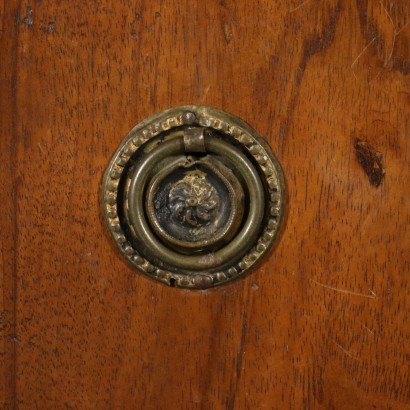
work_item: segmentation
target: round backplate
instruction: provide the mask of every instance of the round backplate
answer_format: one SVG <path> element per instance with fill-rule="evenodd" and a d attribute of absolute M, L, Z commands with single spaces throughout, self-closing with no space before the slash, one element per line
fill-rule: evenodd
<path fill-rule="evenodd" d="M 239 119 L 215 108 L 203 106 L 182 106 L 166 110 L 146 119 L 130 131 L 115 153 L 104 174 L 102 188 L 102 208 L 111 234 L 121 252 L 131 264 L 151 277 L 172 286 L 200 289 L 206 289 L 229 281 L 254 268 L 272 247 L 277 238 L 283 219 L 285 201 L 284 180 L 280 166 L 269 147 L 250 126 Z"/>

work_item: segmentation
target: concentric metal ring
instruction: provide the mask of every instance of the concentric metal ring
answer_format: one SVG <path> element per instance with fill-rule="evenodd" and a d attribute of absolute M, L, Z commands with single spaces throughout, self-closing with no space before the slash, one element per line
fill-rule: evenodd
<path fill-rule="evenodd" d="M 172 286 L 204 289 L 229 281 L 255 267 L 272 246 L 277 238 L 283 219 L 285 201 L 284 180 L 279 164 L 266 143 L 245 123 L 239 119 L 214 108 L 199 106 L 184 106 L 170 109 L 148 118 L 133 129 L 124 140 L 116 152 L 105 173 L 102 186 L 102 203 L 104 215 L 111 233 L 120 250 L 131 264 L 151 277 Z M 147 222 L 145 203 L 148 180 L 142 181 L 139 177 L 150 178 L 145 173 L 150 166 L 146 165 L 146 160 L 152 153 L 155 161 L 162 145 L 170 143 L 176 155 L 184 152 L 183 134 L 185 127 L 204 127 L 216 138 L 206 138 L 206 147 L 209 152 L 221 152 L 232 167 L 238 169 L 242 166 L 241 180 L 247 180 L 244 191 L 246 197 L 243 222 L 236 235 L 227 244 L 211 253 L 204 251 L 199 255 L 184 255 L 166 248 L 166 260 L 162 259 L 164 243 L 155 236 Z M 194 147 L 201 150 L 202 141 Z M 231 245 L 236 240 L 239 247 Z M 248 219 L 254 222 L 246 226 Z M 219 259 L 221 248 L 223 259 Z"/>
<path fill-rule="evenodd" d="M 205 144 L 209 152 L 224 156 L 234 162 L 245 181 L 248 189 L 250 206 L 246 221 L 243 227 L 236 237 L 224 247 L 214 252 L 198 256 L 192 255 L 185 255 L 181 257 L 181 254 L 163 245 L 157 238 L 149 227 L 145 214 L 144 205 L 144 188 L 153 165 L 168 156 L 180 154 L 184 148 L 182 138 L 177 138 L 163 143 L 144 158 L 142 162 L 136 166 L 130 178 L 130 183 L 125 207 L 128 211 L 129 220 L 134 229 L 136 237 L 143 244 L 146 252 L 153 258 L 157 257 L 165 264 L 180 269 L 198 271 L 223 266 L 228 262 L 241 256 L 258 235 L 264 214 L 264 192 L 262 184 L 257 172 L 248 159 L 233 146 L 223 141 L 212 138 L 206 138 Z"/>

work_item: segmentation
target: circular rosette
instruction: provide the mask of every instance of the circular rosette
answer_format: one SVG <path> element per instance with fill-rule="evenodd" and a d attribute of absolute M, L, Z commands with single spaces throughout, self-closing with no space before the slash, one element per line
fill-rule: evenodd
<path fill-rule="evenodd" d="M 155 232 L 175 249 L 179 250 L 183 253 L 189 253 L 193 250 L 216 249 L 218 245 L 228 242 L 238 229 L 243 215 L 244 192 L 240 183 L 231 170 L 222 163 L 208 156 L 196 159 L 181 157 L 153 177 L 149 184 L 146 199 L 146 206 L 148 218 Z"/>

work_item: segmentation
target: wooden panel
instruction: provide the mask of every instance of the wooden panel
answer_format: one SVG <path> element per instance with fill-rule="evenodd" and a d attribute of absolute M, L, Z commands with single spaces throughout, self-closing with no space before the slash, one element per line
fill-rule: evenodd
<path fill-rule="evenodd" d="M 5 0 L 0 1 L 1 257 L 2 273 L 1 348 L 3 408 L 32 409 L 94 408 L 177 409 L 302 409 L 404 409 L 409 403 L 409 235 L 408 169 L 409 151 L 410 3 L 406 0 L 388 1 L 354 0 L 165 1 L 97 0 L 93 1 Z M 286 226 L 276 250 L 256 272 L 229 285 L 205 293 L 168 288 L 134 272 L 117 253 L 103 225 L 98 198 L 102 172 L 123 136 L 143 117 L 170 106 L 190 103 L 212 105 L 240 116 L 266 137 L 282 164 L 287 179 L 289 204 Z"/>

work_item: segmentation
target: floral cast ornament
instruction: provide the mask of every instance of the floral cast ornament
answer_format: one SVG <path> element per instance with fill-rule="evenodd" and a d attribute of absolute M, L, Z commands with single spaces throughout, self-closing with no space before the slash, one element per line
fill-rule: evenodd
<path fill-rule="evenodd" d="M 181 223 L 194 227 L 200 227 L 209 224 L 217 212 L 220 201 L 218 193 L 214 186 L 209 183 L 206 179 L 206 174 L 198 170 L 190 171 L 185 174 L 184 178 L 174 184 L 169 192 L 168 199 L 168 207 L 173 217 Z"/>

